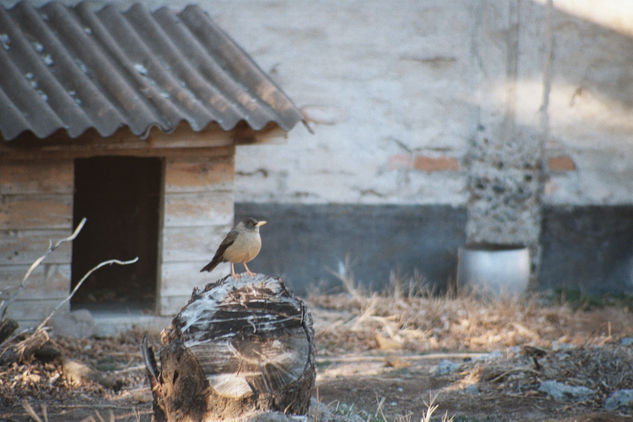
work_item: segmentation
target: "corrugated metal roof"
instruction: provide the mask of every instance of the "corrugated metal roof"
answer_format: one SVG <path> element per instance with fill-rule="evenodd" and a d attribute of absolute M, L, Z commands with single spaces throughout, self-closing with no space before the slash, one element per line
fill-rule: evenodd
<path fill-rule="evenodd" d="M 54 1 L 38 9 L 23 1 L 10 9 L 0 8 L 0 132 L 5 140 L 12 140 L 26 130 L 42 138 L 64 128 L 73 139 L 92 127 L 103 137 L 111 136 L 119 127 L 126 126 L 136 135 L 146 134 L 154 125 L 166 132 L 173 131 L 182 120 L 187 121 L 193 130 L 199 131 L 214 121 L 225 130 L 231 130 L 239 121 L 245 121 L 255 130 L 262 129 L 268 122 L 274 122 L 285 130 L 290 130 L 302 117 L 300 111 L 275 83 L 252 61 L 250 57 L 197 6 L 189 6 L 178 14 L 164 8 L 151 12 L 138 3 L 122 13 L 112 4 L 94 12 L 85 2 L 70 8 Z"/>

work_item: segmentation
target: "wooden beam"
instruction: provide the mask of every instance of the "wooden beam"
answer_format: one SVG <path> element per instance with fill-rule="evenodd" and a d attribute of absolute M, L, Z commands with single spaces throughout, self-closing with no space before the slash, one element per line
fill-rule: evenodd
<path fill-rule="evenodd" d="M 234 152 L 232 148 L 230 153 L 223 156 L 218 156 L 210 157 L 206 155 L 198 155 L 194 157 L 181 157 L 177 158 L 169 157 L 165 160 L 165 191 L 167 194 L 188 192 L 193 193 L 198 192 L 221 191 L 233 191 L 234 183 Z"/>
<path fill-rule="evenodd" d="M 220 157 L 234 154 L 234 146 L 226 146 L 222 147 L 194 148 L 181 148 L 159 149 L 154 148 L 136 149 L 110 149 L 88 148 L 84 150 L 59 150 L 55 151 L 34 149 L 7 149 L 0 147 L 0 163 L 6 163 L 16 161 L 57 160 L 64 159 L 87 158 L 101 156 L 113 156 L 162 157 L 183 158 L 190 157 L 194 158 L 205 157 L 209 158 L 216 157 Z"/>
<path fill-rule="evenodd" d="M 29 161 L 15 161 L 2 163 L 0 166 L 0 194 L 4 195 L 11 194 L 33 194 L 37 195 L 44 194 L 72 194 L 74 189 L 73 182 L 74 169 L 72 160 L 60 160 L 50 161 L 35 162 Z"/>
<path fill-rule="evenodd" d="M 71 194 L 56 194 L 26 195 L 13 194 L 2 196 L 2 206 L 0 209 L 0 230 L 37 229 L 70 229 L 72 226 L 72 214 L 73 208 L 72 203 L 73 199 Z"/>
<path fill-rule="evenodd" d="M 27 265 L 27 268 L 47 250 L 50 240 L 61 239 L 70 235 L 70 230 L 66 229 L 45 229 L 6 229 L 0 230 L 0 268 L 4 265 Z M 71 262 L 71 243 L 67 242 L 61 245 L 55 252 L 46 258 L 46 264 L 56 263 L 61 264 Z M 2 273 L 0 269 L 0 280 L 4 280 Z M 24 269 L 22 275 L 26 274 L 26 269 Z"/>
<path fill-rule="evenodd" d="M 0 141 L 0 161 L 76 158 L 109 155 L 146 156 L 173 156 L 177 157 L 207 155 L 214 149 L 232 148 L 236 145 L 243 145 L 269 143 L 283 143 L 287 134 L 274 123 L 269 124 L 257 132 L 244 123 L 238 124 L 233 130 L 226 132 L 214 123 L 206 129 L 198 132 L 191 129 L 188 124 L 183 123 L 170 135 L 153 127 L 146 140 L 134 135 L 126 128 L 122 128 L 109 138 L 104 138 L 92 129 L 75 139 L 69 138 L 65 131 L 59 131 L 44 139 L 40 139 L 31 133 L 26 133 L 12 141 Z M 228 150 L 224 149 L 222 153 L 213 153 L 212 156 L 225 155 Z"/>

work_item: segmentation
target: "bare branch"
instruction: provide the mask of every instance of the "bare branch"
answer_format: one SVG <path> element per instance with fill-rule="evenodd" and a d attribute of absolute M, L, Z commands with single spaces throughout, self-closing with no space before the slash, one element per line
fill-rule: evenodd
<path fill-rule="evenodd" d="M 26 412 L 35 420 L 33 421 L 39 422 L 43 422 L 42 420 L 37 414 L 29 402 L 25 399 L 24 398 L 21 403 Z"/>
<path fill-rule="evenodd" d="M 123 261 L 117 259 L 113 259 L 101 262 L 87 272 L 80 280 L 68 296 L 59 303 L 57 305 L 51 312 L 33 331 L 33 333 L 24 341 L 31 341 L 40 331 L 44 331 L 44 327 L 52 317 L 64 304 L 70 300 L 88 277 L 94 272 L 104 266 L 113 264 L 122 265 L 127 265 L 135 263 L 139 260 L 136 256 L 133 260 Z M 8 343 L 17 337 L 31 330 L 27 329 L 19 332 L 4 340 L 1 344 Z M 7 346 L 0 354 L 1 357 L 8 350 Z"/>
<path fill-rule="evenodd" d="M 61 301 L 53 310 L 38 326 L 35 331 L 41 330 L 52 317 L 56 311 L 60 309 L 64 304 L 70 300 L 88 277 L 94 272 L 104 266 L 109 265 L 115 264 L 120 265 L 129 265 L 137 262 L 139 257 L 135 257 L 134 259 L 126 261 L 122 261 L 117 259 L 113 259 L 101 262 L 91 269 L 84 275 L 73 289 L 68 297 Z"/>
<path fill-rule="evenodd" d="M 34 261 L 25 274 L 23 278 L 17 287 L 17 289 L 9 298 L 2 302 L 2 311 L 0 314 L 0 320 L 4 319 L 9 305 L 12 303 L 24 287 L 26 281 L 35 269 L 40 265 L 43 260 L 47 257 L 63 243 L 73 241 L 79 234 L 86 222 L 86 218 L 83 218 L 77 226 L 71 235 L 58 241 L 53 245 L 52 240 L 49 240 L 49 248 L 44 254 Z"/>

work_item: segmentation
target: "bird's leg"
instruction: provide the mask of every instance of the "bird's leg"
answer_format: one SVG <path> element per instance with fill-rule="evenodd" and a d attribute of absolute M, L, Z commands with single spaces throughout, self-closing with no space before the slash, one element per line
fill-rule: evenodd
<path fill-rule="evenodd" d="M 233 278 L 238 278 L 239 280 L 240 276 L 240 275 L 236 273 L 234 267 L 234 263 L 231 263 L 231 274 Z"/>
<path fill-rule="evenodd" d="M 250 271 L 246 264 L 246 262 L 241 263 L 243 264 L 244 268 L 245 268 L 248 275 L 252 277 L 255 275 L 255 274 Z"/>

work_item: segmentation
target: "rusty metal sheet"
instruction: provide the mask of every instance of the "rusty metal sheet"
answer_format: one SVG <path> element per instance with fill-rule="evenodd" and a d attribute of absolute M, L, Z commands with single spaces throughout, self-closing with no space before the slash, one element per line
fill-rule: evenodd
<path fill-rule="evenodd" d="M 152 12 L 139 3 L 122 12 L 111 4 L 95 11 L 85 2 L 70 8 L 54 1 L 36 9 L 23 0 L 10 9 L 0 8 L 0 132 L 4 140 L 12 140 L 27 130 L 42 139 L 63 128 L 72 139 L 92 128 L 106 138 L 125 125 L 135 135 L 142 136 L 155 126 L 166 132 L 174 131 L 180 122 L 186 121 L 194 131 L 201 131 L 213 122 L 228 131 L 244 120 L 252 129 L 259 130 L 272 121 L 286 131 L 303 119 L 302 114 L 284 92 L 254 63 L 252 59 L 197 6 L 189 6 L 178 14 L 165 7 Z"/>

